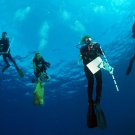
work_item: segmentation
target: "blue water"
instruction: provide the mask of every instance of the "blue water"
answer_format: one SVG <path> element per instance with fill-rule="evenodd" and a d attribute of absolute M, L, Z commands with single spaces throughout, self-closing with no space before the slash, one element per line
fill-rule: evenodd
<path fill-rule="evenodd" d="M 125 73 L 130 59 L 134 54 L 135 44 L 135 39 L 132 38 L 132 26 L 135 21 L 135 4 L 134 0 L 102 0 L 98 1 L 92 0 L 50 0 L 46 3 L 45 0 L 28 0 L 27 1 L 17 0 L 8 1 L 2 0 L 0 2 L 1 7 L 0 10 L 0 32 L 6 31 L 10 40 L 14 37 L 14 40 L 11 46 L 11 53 L 17 64 L 21 68 L 25 75 L 23 79 L 19 77 L 13 64 L 4 74 L 0 73 L 0 135 L 81 135 L 135 135 L 135 90 L 134 76 L 135 74 L 135 66 L 130 75 L 126 77 Z M 103 77 L 103 88 L 101 102 L 101 107 L 105 114 L 107 121 L 107 130 L 102 131 L 97 128 L 91 129 L 87 128 L 86 118 L 87 116 L 87 81 L 83 69 L 83 65 L 79 66 L 77 62 L 79 51 L 76 46 L 84 34 L 90 34 L 94 41 L 98 42 L 101 46 L 105 53 L 110 65 L 114 67 L 114 74 L 119 88 L 119 92 L 117 92 L 114 84 L 111 75 L 104 71 L 102 71 Z M 51 63 L 51 67 L 47 71 L 51 78 L 51 79 L 45 86 L 45 106 L 35 106 L 33 103 L 34 96 L 33 98 L 34 85 L 30 83 L 34 76 L 31 61 L 36 51 L 40 51 L 45 59 L 45 60 Z M 0 56 L 0 68 L 2 69 L 5 65 L 5 64 Z"/>

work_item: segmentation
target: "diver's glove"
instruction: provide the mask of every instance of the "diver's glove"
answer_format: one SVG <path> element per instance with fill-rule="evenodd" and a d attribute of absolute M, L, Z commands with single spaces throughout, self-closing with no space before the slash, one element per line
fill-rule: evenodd
<path fill-rule="evenodd" d="M 113 72 L 114 68 L 112 67 L 107 63 L 103 61 L 104 62 L 102 62 L 97 66 L 100 68 L 102 68 L 107 71 L 111 74 L 113 74 Z"/>

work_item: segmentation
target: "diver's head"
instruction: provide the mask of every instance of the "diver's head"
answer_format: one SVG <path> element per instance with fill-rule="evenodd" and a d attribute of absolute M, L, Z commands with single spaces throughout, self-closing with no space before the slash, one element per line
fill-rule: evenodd
<path fill-rule="evenodd" d="M 36 52 L 35 55 L 36 59 L 39 60 L 42 58 L 42 54 L 38 52 Z"/>
<path fill-rule="evenodd" d="M 82 44 L 90 44 L 92 40 L 91 36 L 90 35 L 87 35 L 83 36 L 80 42 Z"/>
<path fill-rule="evenodd" d="M 7 38 L 7 32 L 2 32 L 2 38 L 5 39 Z"/>

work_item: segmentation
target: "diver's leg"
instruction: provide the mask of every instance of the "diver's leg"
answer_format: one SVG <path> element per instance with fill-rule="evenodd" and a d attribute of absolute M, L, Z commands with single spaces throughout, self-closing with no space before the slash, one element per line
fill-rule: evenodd
<path fill-rule="evenodd" d="M 91 102 L 92 100 L 93 89 L 94 81 L 94 77 L 91 71 L 85 66 L 84 70 L 85 72 L 86 78 L 87 76 L 88 84 L 88 102 Z"/>
<path fill-rule="evenodd" d="M 18 73 L 21 78 L 25 77 L 24 76 L 23 72 L 21 71 L 12 57 L 10 53 L 10 51 L 7 55 L 9 56 L 7 56 L 14 65 L 15 66 Z"/>
<path fill-rule="evenodd" d="M 106 121 L 106 119 L 104 113 L 101 108 L 100 105 L 100 100 L 102 89 L 102 74 L 100 69 L 95 75 L 97 84 L 96 87 L 96 102 L 95 100 L 94 106 L 96 114 L 97 124 L 99 129 L 101 130 L 105 130 L 107 126 Z"/>
<path fill-rule="evenodd" d="M 100 99 L 102 90 L 102 74 L 100 69 L 96 74 L 95 72 L 96 82 L 97 82 L 96 89 L 96 102 L 100 103 Z"/>
<path fill-rule="evenodd" d="M 3 57 L 3 59 L 7 66 L 11 66 L 10 65 L 8 62 L 6 58 L 7 58 L 7 54 L 4 54 Z"/>
<path fill-rule="evenodd" d="M 10 52 L 6 55 L 8 55 L 8 57 L 13 64 L 15 65 L 16 69 L 19 69 L 16 63 L 12 57 L 10 53 Z"/>
<path fill-rule="evenodd" d="M 6 65 L 2 70 L 2 74 L 8 67 L 9 69 L 10 65 L 7 60 L 6 57 L 7 59 L 7 54 L 4 54 L 3 57 L 3 59 L 6 64 Z"/>

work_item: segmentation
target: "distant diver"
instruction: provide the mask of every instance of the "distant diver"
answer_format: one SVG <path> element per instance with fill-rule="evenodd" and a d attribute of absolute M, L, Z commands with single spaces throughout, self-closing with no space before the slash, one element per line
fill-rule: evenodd
<path fill-rule="evenodd" d="M 133 32 L 132 37 L 135 38 L 135 37 L 135 21 L 132 27 L 132 34 Z"/>
<path fill-rule="evenodd" d="M 126 75 L 129 75 L 132 69 L 134 61 L 135 61 L 135 54 L 130 60 L 128 68 L 127 67 Z"/>
<path fill-rule="evenodd" d="M 2 38 L 0 40 L 0 55 L 4 56 L 3 57 L 3 59 L 6 64 L 6 66 L 2 69 L 2 73 L 6 71 L 5 70 L 9 68 L 10 66 L 9 61 L 8 63 L 7 58 L 13 63 L 16 68 L 16 69 L 18 73 L 21 78 L 25 76 L 24 75 L 22 71 L 21 71 L 12 57 L 10 53 L 10 48 L 9 39 L 7 37 L 7 32 L 3 32 L 2 34 Z"/>
<path fill-rule="evenodd" d="M 46 62 L 42 56 L 42 54 L 38 52 L 36 52 L 34 57 L 32 61 L 34 69 L 34 75 L 35 75 L 37 79 L 36 80 L 39 80 L 43 82 L 47 81 L 51 78 L 50 77 L 46 72 L 47 68 L 49 68 L 51 64 L 48 62 Z M 34 78 L 32 81 L 33 83 L 35 80 Z"/>
<path fill-rule="evenodd" d="M 44 83 L 50 80 L 50 76 L 46 73 L 47 68 L 49 68 L 51 64 L 50 63 L 45 61 L 43 58 L 41 53 L 37 52 L 36 52 L 34 57 L 32 61 L 34 69 L 34 73 L 36 77 L 36 79 L 32 79 L 32 83 L 36 83 L 35 87 L 34 96 L 34 104 L 37 105 L 41 105 L 43 106 L 45 104 L 44 99 Z"/>
<path fill-rule="evenodd" d="M 81 56 L 83 61 L 85 74 L 88 81 L 88 107 L 87 120 L 87 124 L 88 128 L 93 128 L 98 126 L 99 129 L 104 130 L 105 130 L 107 125 L 106 124 L 106 120 L 103 112 L 100 107 L 100 102 L 102 87 L 102 74 L 99 66 L 103 66 L 108 72 L 110 72 L 114 69 L 108 67 L 108 66 L 104 67 L 104 63 L 103 64 L 101 57 L 100 59 L 100 55 L 103 55 L 103 53 L 101 49 L 99 44 L 94 42 L 92 42 L 92 39 L 90 35 L 85 35 L 81 40 L 80 45 L 83 44 L 83 45 L 80 49 L 80 56 Z M 93 91 L 94 81 L 94 77 L 95 75 L 97 85 L 96 86 L 96 100 L 93 100 Z"/>

